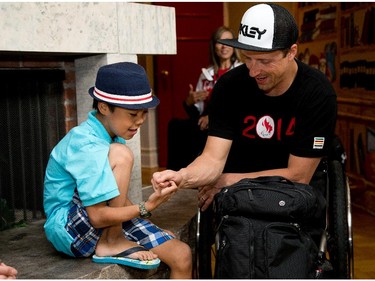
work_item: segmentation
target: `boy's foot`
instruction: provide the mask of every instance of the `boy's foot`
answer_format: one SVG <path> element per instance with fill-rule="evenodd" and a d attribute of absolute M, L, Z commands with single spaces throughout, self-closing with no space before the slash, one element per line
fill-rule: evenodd
<path fill-rule="evenodd" d="M 112 263 L 124 265 L 137 268 L 144 269 L 152 269 L 157 268 L 160 264 L 160 259 L 156 258 L 152 260 L 142 260 L 129 258 L 129 256 L 133 254 L 134 253 L 141 251 L 146 251 L 148 250 L 143 247 L 139 246 L 135 246 L 137 247 L 130 248 L 116 255 L 110 256 L 100 256 L 94 255 L 92 259 L 94 262 L 101 263 Z"/>
<path fill-rule="evenodd" d="M 132 241 L 127 240 L 121 232 L 120 237 L 115 239 L 109 239 L 102 235 L 97 244 L 95 250 L 95 254 L 100 257 L 105 256 L 114 256 L 127 250 L 136 247 L 140 247 L 142 248 L 127 254 L 127 258 L 138 260 L 152 260 L 158 257 L 156 254 L 149 250 Z"/>

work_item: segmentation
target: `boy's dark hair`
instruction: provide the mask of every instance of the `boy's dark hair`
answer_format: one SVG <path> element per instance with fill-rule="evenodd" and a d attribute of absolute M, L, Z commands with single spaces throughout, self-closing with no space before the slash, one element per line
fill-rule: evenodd
<path fill-rule="evenodd" d="M 99 101 L 95 99 L 93 99 L 93 109 L 97 110 L 99 113 L 99 110 L 98 105 Z M 110 104 L 106 103 L 108 106 L 111 112 L 114 112 L 115 106 L 114 106 Z"/>

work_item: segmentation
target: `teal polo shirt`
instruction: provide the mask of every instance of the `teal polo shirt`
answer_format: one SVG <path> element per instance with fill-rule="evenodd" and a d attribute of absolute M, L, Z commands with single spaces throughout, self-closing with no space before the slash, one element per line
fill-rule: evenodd
<path fill-rule="evenodd" d="M 89 112 L 87 120 L 71 130 L 68 133 L 54 148 L 50 155 L 46 170 L 44 184 L 44 208 L 46 216 L 46 222 L 44 226 L 47 238 L 54 246 L 57 250 L 72 256 L 70 246 L 73 240 L 65 229 L 65 227 L 74 192 L 77 188 L 81 201 L 84 206 L 89 206 L 109 200 L 119 195 L 118 187 L 108 160 L 108 154 L 111 143 L 116 142 L 125 144 L 125 139 L 118 137 L 112 139 L 102 124 L 96 117 L 96 111 Z"/>

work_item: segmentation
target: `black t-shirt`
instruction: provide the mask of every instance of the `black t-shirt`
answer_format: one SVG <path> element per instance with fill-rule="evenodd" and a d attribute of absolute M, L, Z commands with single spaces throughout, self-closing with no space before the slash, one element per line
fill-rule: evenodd
<path fill-rule="evenodd" d="M 289 154 L 302 157 L 321 157 L 327 155 L 327 150 L 334 134 L 337 111 L 336 94 L 331 84 L 319 70 L 310 67 L 296 59 L 298 66 L 298 73 L 290 88 L 282 96 L 272 97 L 266 96 L 258 87 L 254 79 L 249 76 L 249 72 L 245 64 L 231 70 L 220 78 L 213 89 L 209 119 L 209 135 L 229 139 L 233 141 L 224 172 L 248 172 L 287 167 Z"/>

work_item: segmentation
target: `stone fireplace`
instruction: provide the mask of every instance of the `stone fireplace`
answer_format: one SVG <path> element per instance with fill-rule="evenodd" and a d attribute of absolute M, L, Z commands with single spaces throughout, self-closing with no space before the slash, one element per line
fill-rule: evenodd
<path fill-rule="evenodd" d="M 40 207 L 35 209 L 35 204 L 39 206 L 42 199 L 42 180 L 46 158 L 52 148 L 63 135 L 73 127 L 85 120 L 92 105 L 92 100 L 87 91 L 95 81 L 97 69 L 103 65 L 123 61 L 138 62 L 138 55 L 176 54 L 175 12 L 173 8 L 145 4 L 112 2 L 91 3 L 27 2 L 17 3 L 0 3 L 0 24 L 2 32 L 0 43 L 0 73 L 8 72 L 4 77 L 13 74 L 13 83 L 26 83 L 16 77 L 22 76 L 34 82 L 38 80 L 29 77 L 56 75 L 56 81 L 51 85 L 47 81 L 43 87 L 47 89 L 43 95 L 49 99 L 40 106 L 40 98 L 30 99 L 34 94 L 25 90 L 25 94 L 18 94 L 16 109 L 12 94 L 3 95 L 0 106 L 6 117 L 0 123 L 3 133 L 2 138 L 7 140 L 2 148 L 0 173 L 3 179 L 0 183 L 0 199 L 6 199 L 9 206 L 14 208 L 16 198 L 25 198 L 24 208 L 32 210 L 37 218 Z M 157 166 L 155 111 L 151 110 L 147 121 L 140 132 L 128 144 L 135 154 L 135 165 L 131 180 L 130 197 L 135 202 L 142 200 L 141 185 L 141 166 Z M 17 154 L 15 150 L 16 146 L 27 151 Z M 36 195 L 30 196 L 30 189 L 36 189 Z M 31 170 L 38 170 L 37 175 L 30 176 Z M 40 157 L 28 150 L 35 150 Z M 28 215 L 24 213 L 24 220 L 29 219 Z M 8 93 L 13 90 L 10 83 Z M 145 66 L 147 72 L 153 72 Z M 28 112 L 30 117 L 24 116 Z"/>

